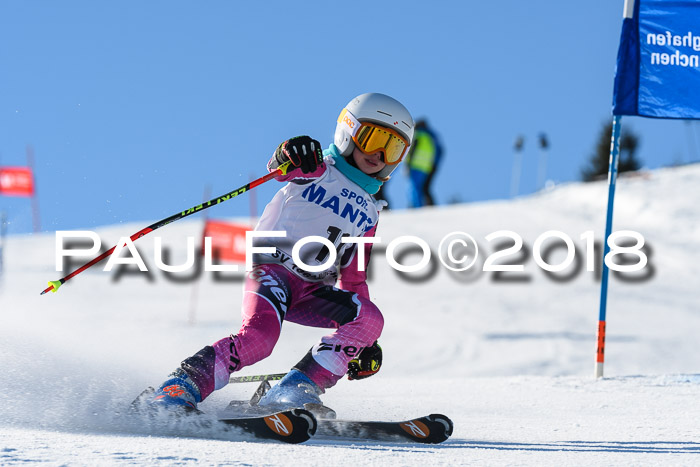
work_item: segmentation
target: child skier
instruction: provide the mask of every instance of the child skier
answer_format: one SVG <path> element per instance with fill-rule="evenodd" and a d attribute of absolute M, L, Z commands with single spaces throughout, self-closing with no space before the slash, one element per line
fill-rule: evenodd
<path fill-rule="evenodd" d="M 228 383 L 230 374 L 269 356 L 279 338 L 283 321 L 336 330 L 320 339 L 282 380 L 262 397 L 258 404 L 289 408 L 321 403 L 319 396 L 346 374 L 351 379 L 361 379 L 375 374 L 381 366 L 381 350 L 377 343 L 383 327 L 383 316 L 369 297 L 365 271 L 370 258 L 371 242 L 344 243 L 344 237 L 373 237 L 376 231 L 379 209 L 373 196 L 397 167 L 411 143 L 414 131 L 412 117 L 403 105 L 391 97 L 376 93 L 367 93 L 354 98 L 342 111 L 338 120 L 333 144 L 323 152 L 318 141 L 306 136 L 292 138 L 279 145 L 268 164 L 270 173 L 290 161 L 293 167 L 276 179 L 287 183 L 266 207 L 256 228 L 260 231 L 286 231 L 285 238 L 270 238 L 266 246 L 274 246 L 274 253 L 255 253 L 253 269 L 246 276 L 242 309 L 242 326 L 238 333 L 222 339 L 186 359 L 155 392 L 149 403 L 170 408 L 196 408 L 198 403 Z M 336 246 L 336 262 L 322 270 L 332 252 L 322 244 L 310 242 L 300 248 L 299 255 L 304 264 L 295 264 L 292 255 L 294 243 L 308 236 L 323 236 Z"/>

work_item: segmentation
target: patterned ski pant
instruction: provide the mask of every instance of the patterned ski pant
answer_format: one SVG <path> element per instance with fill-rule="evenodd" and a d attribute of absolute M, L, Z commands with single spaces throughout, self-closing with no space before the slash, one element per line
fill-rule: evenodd
<path fill-rule="evenodd" d="M 383 318 L 378 308 L 369 300 L 351 292 L 320 284 L 304 281 L 281 265 L 273 264 L 263 264 L 255 267 L 246 277 L 242 310 L 242 326 L 238 333 L 222 339 L 207 347 L 182 362 L 182 367 L 199 387 L 203 401 L 212 392 L 225 386 L 228 382 L 230 374 L 265 358 L 270 355 L 280 336 L 283 321 L 287 321 L 307 326 L 336 329 L 332 333 L 323 337 L 295 367 L 302 371 L 322 389 L 331 388 L 347 371 L 347 365 L 364 347 L 372 345 L 380 336 L 383 326 Z"/>

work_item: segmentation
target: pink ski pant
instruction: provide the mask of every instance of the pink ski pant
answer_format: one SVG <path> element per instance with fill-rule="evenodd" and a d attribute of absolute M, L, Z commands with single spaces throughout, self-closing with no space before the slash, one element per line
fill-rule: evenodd
<path fill-rule="evenodd" d="M 283 322 L 287 321 L 307 326 L 335 329 L 312 348 L 310 357 L 305 357 L 304 372 L 323 389 L 333 386 L 347 371 L 347 365 L 364 347 L 372 345 L 380 336 L 383 326 L 383 318 L 380 311 L 370 300 L 355 293 L 317 283 L 307 282 L 278 264 L 263 264 L 255 267 L 246 277 L 242 309 L 242 325 L 238 333 L 220 340 L 184 361 L 182 365 L 198 386 L 203 400 L 214 390 L 224 387 L 228 382 L 230 374 L 265 358 L 270 355 L 280 336 Z"/>

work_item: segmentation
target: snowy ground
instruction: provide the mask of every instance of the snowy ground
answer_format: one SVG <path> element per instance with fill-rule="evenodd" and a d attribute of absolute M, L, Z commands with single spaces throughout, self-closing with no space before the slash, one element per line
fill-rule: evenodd
<path fill-rule="evenodd" d="M 700 252 L 699 165 L 657 171 L 619 181 L 614 228 L 640 231 L 651 248 L 650 263 L 634 282 L 611 278 L 605 380 L 592 378 L 600 285 L 594 273 L 570 268 L 558 275 L 570 279 L 556 282 L 537 267 L 531 253 L 536 237 L 548 230 L 561 230 L 572 238 L 582 259 L 586 246 L 580 235 L 591 229 L 599 241 L 604 227 L 605 183 L 562 185 L 550 191 L 508 202 L 493 202 L 383 214 L 379 232 L 384 244 L 401 235 L 416 235 L 427 240 L 434 251 L 445 234 L 458 230 L 470 233 L 484 250 L 478 265 L 496 248 L 484 238 L 491 232 L 508 229 L 521 235 L 530 254 L 510 257 L 525 265 L 524 273 L 454 275 L 439 264 L 430 279 L 410 283 L 391 270 L 381 254 L 374 254 L 370 291 L 387 318 L 382 341 L 386 363 L 379 376 L 360 382 L 341 381 L 324 398 L 344 418 L 405 418 L 435 412 L 448 414 L 456 423 L 453 438 L 439 446 L 312 441 L 300 446 L 201 438 L 150 435 L 118 413 L 146 386 L 156 384 L 183 358 L 238 328 L 241 282 L 228 272 L 229 282 L 217 282 L 209 272 L 196 282 L 173 283 L 153 267 L 153 241 L 148 236 L 136 242 L 152 272 L 150 281 L 143 276 L 124 275 L 117 281 L 99 266 L 74 278 L 56 294 L 38 296 L 48 280 L 64 275 L 54 270 L 54 234 L 9 238 L 5 247 L 5 270 L 0 287 L 0 464 L 44 463 L 50 465 L 144 464 L 151 465 L 196 464 L 265 465 L 358 465 L 688 465 L 700 463 L 700 353 L 696 342 L 700 326 Z M 296 362 L 324 331 L 286 324 L 278 347 L 269 359 L 243 371 L 247 374 L 283 371 Z M 156 232 L 173 252 L 173 262 L 184 260 L 185 237 L 200 235 L 200 220 L 175 223 Z M 213 413 L 231 400 L 249 396 L 255 386 L 234 384 L 214 394 L 201 407 Z M 97 230 L 107 247 L 151 222 L 113 226 Z"/>

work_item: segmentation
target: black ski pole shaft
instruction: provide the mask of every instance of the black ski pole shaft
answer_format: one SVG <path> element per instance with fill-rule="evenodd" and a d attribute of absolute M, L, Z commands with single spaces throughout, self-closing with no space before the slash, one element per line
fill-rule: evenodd
<path fill-rule="evenodd" d="M 273 172 L 254 180 L 243 186 L 206 202 L 168 217 L 148 226 L 131 236 L 129 240 L 134 241 L 155 230 L 208 208 L 222 203 L 238 196 L 280 175 L 285 175 L 292 162 L 287 162 Z M 116 245 L 109 250 L 103 253 L 61 279 L 48 282 L 49 286 L 40 293 L 42 295 L 50 291 L 55 293 L 62 284 L 111 255 L 116 250 Z"/>

